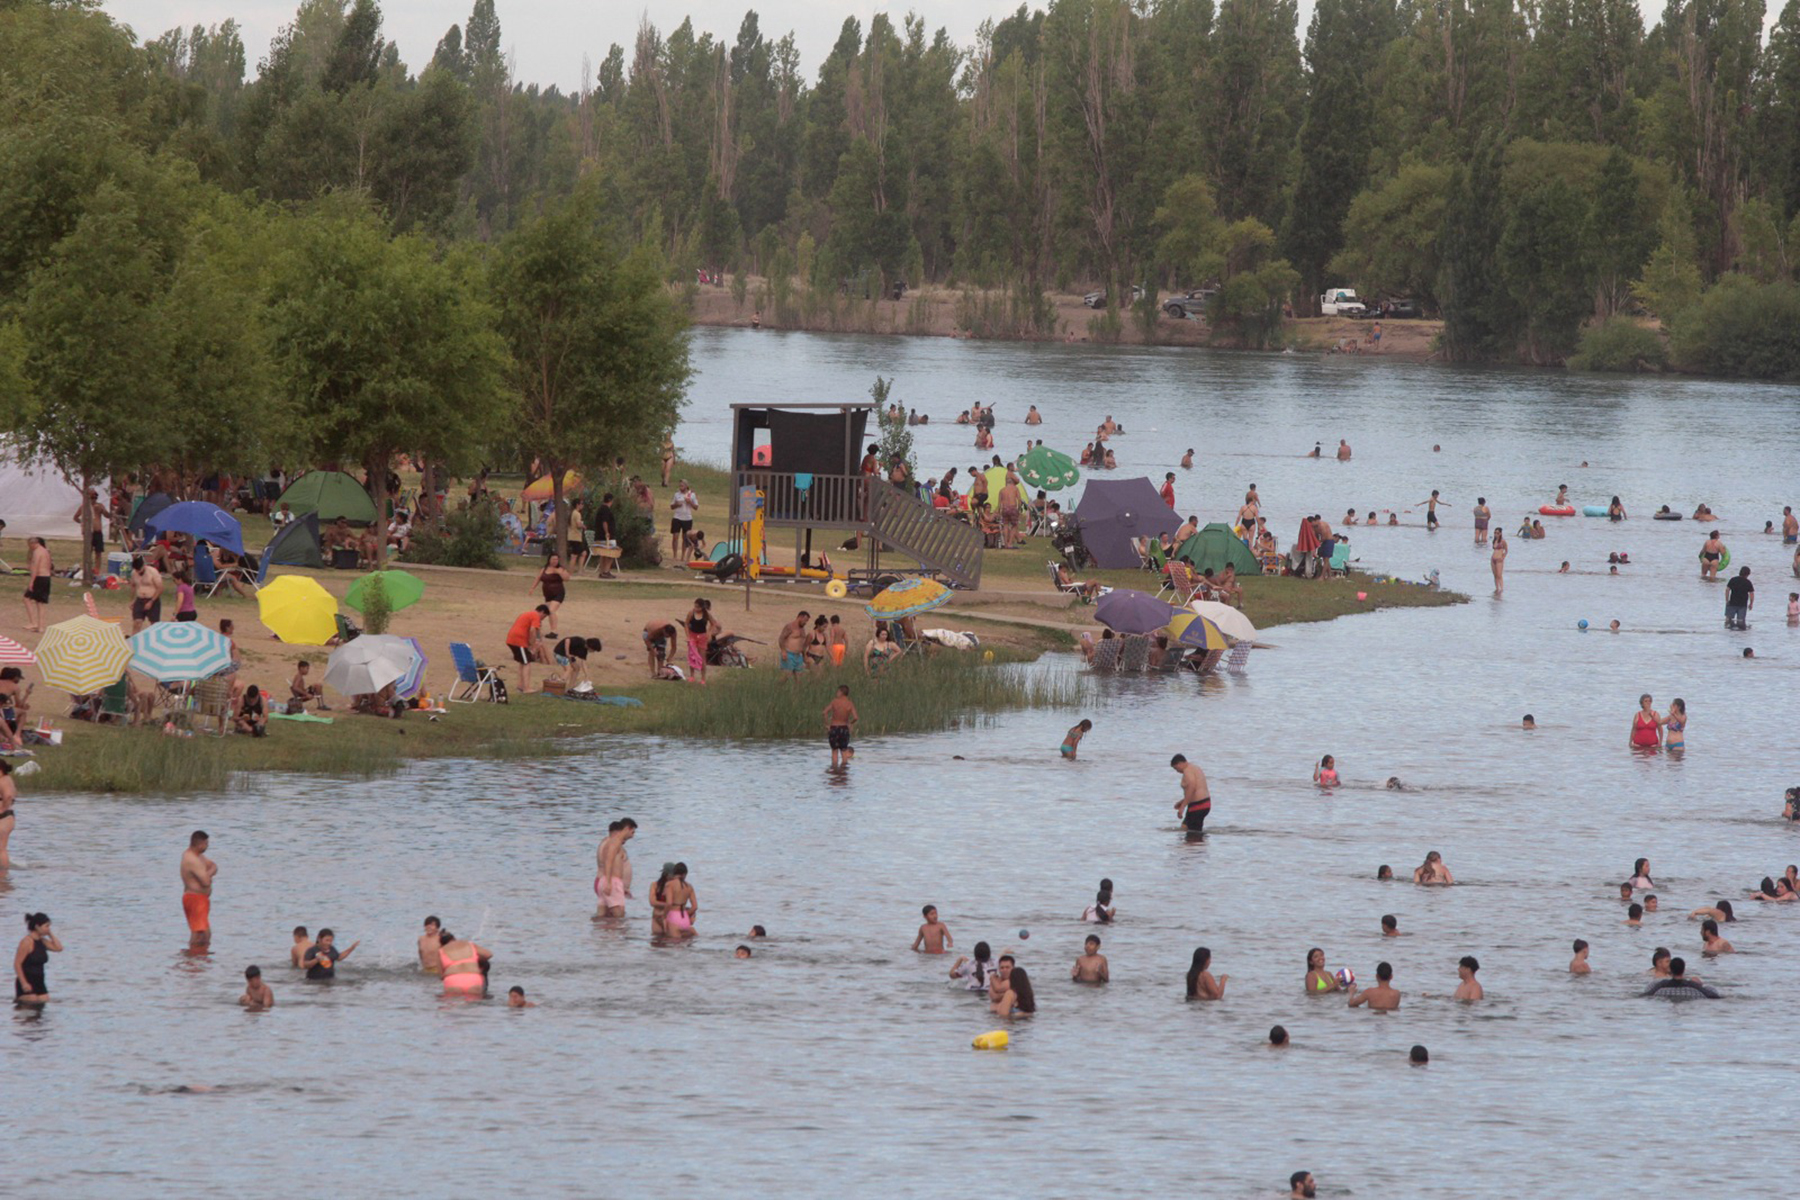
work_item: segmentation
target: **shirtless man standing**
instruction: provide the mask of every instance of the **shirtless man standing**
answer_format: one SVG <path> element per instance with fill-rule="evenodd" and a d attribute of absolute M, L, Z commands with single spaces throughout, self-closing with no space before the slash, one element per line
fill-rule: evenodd
<path fill-rule="evenodd" d="M 630 897 L 631 867 L 625 845 L 635 834 L 638 825 L 633 818 L 624 818 L 609 824 L 609 832 L 597 849 L 598 876 L 594 887 L 599 900 L 598 916 L 622 918 L 625 914 L 625 900 Z"/>
<path fill-rule="evenodd" d="M 1003 533 L 1002 549 L 1012 549 L 1018 544 L 1024 496 L 1017 477 L 1009 468 L 999 495 L 999 502 Z"/>
<path fill-rule="evenodd" d="M 140 556 L 132 560 L 130 578 L 133 594 L 131 609 L 134 633 L 160 620 L 161 611 L 160 600 L 164 587 L 162 573 Z"/>
<path fill-rule="evenodd" d="M 1458 971 L 1460 982 L 1453 994 L 1453 999 L 1461 1001 L 1477 1001 L 1484 998 L 1484 991 L 1476 976 L 1479 969 L 1478 960 L 1472 956 L 1463 956 L 1459 962 Z"/>
<path fill-rule="evenodd" d="M 807 640 L 807 631 L 810 614 L 802 609 L 795 618 L 781 628 L 778 634 L 778 647 L 781 654 L 781 670 L 789 674 L 791 681 L 797 681 L 798 676 L 805 667 L 804 652 Z"/>
<path fill-rule="evenodd" d="M 28 540 L 27 585 L 23 593 L 28 632 L 44 633 L 46 611 L 50 598 L 53 566 L 50 554 L 42 537 L 33 537 Z"/>
<path fill-rule="evenodd" d="M 1174 805 L 1177 814 L 1181 817 L 1190 836 L 1203 836 L 1204 823 L 1211 809 L 1211 798 L 1206 778 L 1202 770 L 1196 765 L 1191 763 L 1181 754 L 1176 754 L 1171 760 L 1171 766 L 1182 778 L 1182 795 Z"/>
<path fill-rule="evenodd" d="M 1399 1008 L 1402 994 L 1391 985 L 1393 970 L 1389 963 L 1381 962 L 1377 968 L 1377 984 L 1371 988 L 1352 991 L 1348 1001 L 1348 1007 L 1367 1006 L 1376 1011 L 1393 1011 Z"/>
<path fill-rule="evenodd" d="M 182 854 L 180 870 L 183 889 L 182 904 L 190 932 L 189 950 L 203 953 L 210 946 L 210 900 L 212 884 L 218 868 L 205 854 L 209 844 L 209 837 L 205 831 L 195 831 L 190 837 L 190 846 Z"/>
<path fill-rule="evenodd" d="M 442 975 L 441 937 L 441 921 L 436 915 L 426 917 L 423 924 L 424 931 L 418 940 L 417 947 L 421 970 L 432 975 Z"/>

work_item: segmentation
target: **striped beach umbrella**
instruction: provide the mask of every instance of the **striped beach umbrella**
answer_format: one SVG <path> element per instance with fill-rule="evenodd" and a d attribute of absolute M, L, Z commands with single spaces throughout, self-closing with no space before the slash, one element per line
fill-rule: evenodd
<path fill-rule="evenodd" d="M 1208 650 L 1223 650 L 1229 648 L 1232 640 L 1227 638 L 1216 624 L 1207 618 L 1191 612 L 1182 612 L 1170 621 L 1167 627 L 1171 641 L 1185 647 Z"/>
<path fill-rule="evenodd" d="M 942 584 L 920 577 L 910 577 L 894 583 L 877 595 L 865 607 L 865 611 L 878 620 L 894 620 L 920 614 L 948 603 L 951 596 L 950 590 Z"/>
<path fill-rule="evenodd" d="M 419 694 L 423 686 L 424 674 L 428 661 L 420 643 L 416 637 L 408 637 L 404 639 L 411 647 L 414 653 L 414 659 L 408 671 L 396 684 L 396 693 L 400 698 L 409 699 Z"/>
<path fill-rule="evenodd" d="M 0 637 L 0 666 L 28 666 L 36 663 L 37 659 L 30 649 L 20 643 L 9 638 Z"/>
<path fill-rule="evenodd" d="M 123 676 L 132 656 L 131 649 L 117 624 L 83 615 L 49 626 L 36 648 L 39 669 L 45 684 L 78 695 L 97 692 L 115 683 Z"/>
<path fill-rule="evenodd" d="M 155 623 L 128 639 L 132 652 L 130 667 L 158 682 L 175 682 L 205 679 L 231 668 L 232 662 L 230 642 L 225 636 L 195 621 Z"/>

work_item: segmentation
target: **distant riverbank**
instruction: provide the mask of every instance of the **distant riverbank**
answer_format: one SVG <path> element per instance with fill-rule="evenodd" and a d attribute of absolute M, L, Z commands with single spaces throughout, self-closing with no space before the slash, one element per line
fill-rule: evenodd
<path fill-rule="evenodd" d="M 1004 294 L 931 285 L 907 293 L 902 299 L 853 300 L 837 295 L 809 300 L 797 290 L 789 303 L 779 308 L 770 301 L 767 280 L 751 276 L 741 305 L 728 287 L 701 286 L 695 298 L 691 319 L 695 325 L 748 328 L 759 321 L 762 328 L 842 333 L 1134 345 L 1206 346 L 1209 331 L 1203 322 L 1160 315 L 1149 337 L 1136 313 L 1126 314 L 1116 332 L 1103 330 L 1104 312 L 1086 307 L 1080 293 L 1046 293 L 1053 314 L 1048 332 L 1015 318 Z M 1433 320 L 1383 321 L 1379 352 L 1370 339 L 1374 322 L 1336 318 L 1290 319 L 1283 328 L 1289 345 L 1296 353 L 1327 353 L 1337 348 L 1399 361 L 1429 361 L 1442 322 Z"/>

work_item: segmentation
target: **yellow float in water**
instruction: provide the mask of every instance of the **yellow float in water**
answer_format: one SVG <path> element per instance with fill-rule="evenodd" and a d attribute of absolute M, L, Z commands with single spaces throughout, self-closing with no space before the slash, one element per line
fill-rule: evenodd
<path fill-rule="evenodd" d="M 834 599 L 843 599 L 847 594 L 847 585 L 843 579 L 832 579 L 825 587 L 826 595 Z"/>
<path fill-rule="evenodd" d="M 972 1048 L 980 1050 L 994 1050 L 1006 1048 L 1010 1040 L 1009 1032 L 1002 1030 L 995 1030 L 976 1036 L 972 1042 Z"/>

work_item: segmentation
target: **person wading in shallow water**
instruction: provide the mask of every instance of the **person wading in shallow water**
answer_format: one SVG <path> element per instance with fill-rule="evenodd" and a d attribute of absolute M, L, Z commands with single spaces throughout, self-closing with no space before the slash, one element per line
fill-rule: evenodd
<path fill-rule="evenodd" d="M 212 883 L 219 867 L 204 855 L 209 845 L 209 836 L 203 831 L 195 831 L 191 836 L 189 848 L 183 852 L 180 870 L 183 889 L 182 904 L 190 932 L 189 950 L 193 952 L 204 952 L 210 946 L 210 898 Z"/>
<path fill-rule="evenodd" d="M 1170 766 L 1180 774 L 1182 783 L 1182 796 L 1174 805 L 1177 814 L 1183 819 L 1185 828 L 1191 836 L 1203 836 L 1204 823 L 1211 809 L 1211 800 L 1206 777 L 1201 769 L 1187 760 L 1184 755 L 1176 754 L 1171 760 Z"/>

